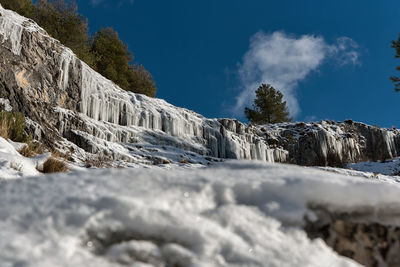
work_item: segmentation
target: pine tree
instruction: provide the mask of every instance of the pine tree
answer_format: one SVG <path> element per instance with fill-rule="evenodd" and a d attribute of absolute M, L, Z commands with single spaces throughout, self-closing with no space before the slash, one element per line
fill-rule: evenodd
<path fill-rule="evenodd" d="M 392 40 L 392 49 L 393 47 L 396 51 L 395 58 L 400 58 L 400 34 L 397 41 Z M 395 91 L 400 91 L 400 78 L 396 76 L 393 76 L 389 78 L 395 83 Z M 395 68 L 397 69 L 396 70 L 400 71 L 400 66 L 399 66 Z"/>
<path fill-rule="evenodd" d="M 129 71 L 129 63 L 133 58 L 132 54 L 128 51 L 127 47 L 120 39 L 117 32 L 110 28 L 103 28 L 96 32 L 92 39 L 91 51 L 96 55 L 95 69 L 100 73 L 109 79 L 113 81 L 123 89 L 127 89 L 129 86 L 128 77 L 127 75 Z"/>
<path fill-rule="evenodd" d="M 135 64 L 131 66 L 130 67 L 130 71 L 128 77 L 129 86 L 128 90 L 137 93 L 144 94 L 151 97 L 155 97 L 157 89 L 154 81 L 151 74 L 141 65 Z"/>
<path fill-rule="evenodd" d="M 97 32 L 95 34 L 92 40 L 91 51 L 96 55 L 95 69 L 104 76 L 113 81 L 123 89 L 137 93 L 144 94 L 151 97 L 154 97 L 157 89 L 154 81 L 150 73 L 141 65 L 136 64 L 130 65 L 133 60 L 133 56 L 126 45 L 119 38 L 118 33 L 111 28 L 107 28 L 105 29 L 101 29 Z"/>
<path fill-rule="evenodd" d="M 64 45 L 70 48 L 81 60 L 85 61 L 88 65 L 93 66 L 94 62 L 94 57 L 90 52 L 88 29 L 87 19 L 82 15 L 78 13 L 78 7 L 75 1 L 69 0 L 37 0 L 36 5 L 36 22 L 42 27 L 54 38 L 60 41 Z"/>
<path fill-rule="evenodd" d="M 35 8 L 31 0 L 0 0 L 0 4 L 4 7 L 3 8 L 12 10 L 18 13 L 23 16 L 30 18 L 34 18 L 35 14 Z"/>
<path fill-rule="evenodd" d="M 274 89 L 271 85 L 267 84 L 262 84 L 256 91 L 256 98 L 254 99 L 253 108 L 255 109 L 245 108 L 245 114 L 249 122 L 257 124 L 288 122 L 293 120 L 293 118 L 289 117 L 289 113 L 288 109 L 286 105 L 286 101 L 282 101 L 283 96 L 281 92 Z"/>

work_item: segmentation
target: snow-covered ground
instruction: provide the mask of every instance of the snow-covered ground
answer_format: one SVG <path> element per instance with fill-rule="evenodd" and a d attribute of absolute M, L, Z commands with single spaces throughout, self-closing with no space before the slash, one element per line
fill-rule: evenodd
<path fill-rule="evenodd" d="M 388 203 L 399 202 L 396 197 L 400 191 L 400 187 L 361 179 L 342 176 L 313 169 L 282 165 L 269 165 L 252 162 L 228 162 L 213 167 L 194 170 L 151 170 L 145 169 L 99 170 L 16 180 L 4 180 L 0 182 L 0 260 L 4 266 L 117 266 L 124 263 L 133 266 L 358 266 L 353 261 L 339 256 L 318 239 L 311 241 L 301 228 L 304 215 L 312 216 L 306 205 L 313 203 L 323 203 L 331 208 L 350 211 L 360 206 L 370 206 L 380 210 Z M 374 197 L 366 192 L 376 191 Z"/>
<path fill-rule="evenodd" d="M 37 175 L 28 179 L 0 179 L 0 266 L 206 266 L 360 266 L 350 259 L 339 256 L 320 239 L 310 240 L 303 229 L 305 217 L 312 220 L 316 217 L 309 207 L 316 204 L 338 213 L 348 213 L 367 210 L 374 215 L 370 222 L 379 222 L 380 214 L 387 215 L 388 211 L 398 214 L 400 186 L 395 177 L 380 175 L 371 178 L 367 172 L 330 168 L 319 169 L 277 164 L 270 164 L 253 161 L 232 161 L 216 163 L 209 167 L 184 169 L 184 165 L 168 164 L 164 168 L 104 169 L 75 170 L 65 174 L 39 176 L 35 168 L 39 158 L 29 159 L 22 157 L 16 150 L 22 144 L 10 143 L 0 137 L 0 178 L 15 178 Z M 16 171 L 13 165 L 18 163 L 20 167 Z"/>
<path fill-rule="evenodd" d="M 25 144 L 10 142 L 1 137 L 0 138 L 0 180 L 3 179 L 18 178 L 23 177 L 36 176 L 40 174 L 36 167 L 43 163 L 49 156 L 49 154 L 42 155 L 32 158 L 27 158 L 20 155 L 17 150 Z"/>
<path fill-rule="evenodd" d="M 364 162 L 347 164 L 347 168 L 364 172 L 378 173 L 386 175 L 400 175 L 400 159 L 398 156 L 397 158 L 391 159 L 388 160 L 383 162 L 379 161 L 375 162 L 370 161 Z"/>
<path fill-rule="evenodd" d="M 379 168 L 375 170 L 371 171 L 363 171 L 351 169 L 344 168 L 324 167 L 314 167 L 317 169 L 323 170 L 343 175 L 358 177 L 362 178 L 373 179 L 385 182 L 394 183 L 399 183 L 400 181 L 400 176 L 398 176 L 386 175 L 378 172 Z"/>

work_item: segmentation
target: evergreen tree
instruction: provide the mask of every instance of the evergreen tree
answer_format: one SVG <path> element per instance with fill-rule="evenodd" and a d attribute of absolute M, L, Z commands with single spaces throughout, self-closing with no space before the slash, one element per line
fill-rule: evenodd
<path fill-rule="evenodd" d="M 130 65 L 130 62 L 133 61 L 133 56 L 126 45 L 119 38 L 118 33 L 111 28 L 104 29 L 97 31 L 92 39 L 91 50 L 96 56 L 95 69 L 104 76 L 113 81 L 123 89 L 137 93 L 139 93 L 154 97 L 156 92 L 156 87 L 151 75 L 142 65 Z"/>
<path fill-rule="evenodd" d="M 81 60 L 85 61 L 88 65 L 93 66 L 94 61 L 94 57 L 90 52 L 87 19 L 82 15 L 78 13 L 78 7 L 75 1 L 53 0 L 37 0 L 36 5 L 36 22 L 42 27 L 54 38 L 60 41 L 64 45 L 70 48 Z"/>
<path fill-rule="evenodd" d="M 400 58 L 400 34 L 397 41 L 392 40 L 392 49 L 393 47 L 396 51 L 395 58 Z M 395 91 L 400 91 L 400 78 L 396 76 L 392 76 L 390 79 L 395 83 Z M 396 70 L 400 71 L 400 66 L 399 66 L 395 68 L 397 69 Z"/>
<path fill-rule="evenodd" d="M 288 109 L 286 105 L 286 101 L 282 101 L 283 96 L 281 92 L 274 89 L 271 85 L 267 84 L 262 84 L 256 91 L 256 98 L 254 99 L 253 108 L 255 109 L 245 108 L 245 114 L 249 122 L 257 124 L 288 122 L 293 120 L 293 118 L 289 117 L 289 113 Z"/>
<path fill-rule="evenodd" d="M 117 32 L 110 28 L 104 28 L 106 29 L 101 29 L 97 32 L 95 34 L 92 39 L 91 50 L 96 56 L 95 69 L 104 76 L 113 81 L 122 88 L 125 89 L 129 88 L 128 76 L 129 68 L 130 67 L 129 63 L 133 58 L 132 54 L 128 51 L 127 47 L 120 39 Z"/>
<path fill-rule="evenodd" d="M 152 76 L 142 65 L 135 64 L 132 66 L 130 66 L 130 72 L 128 76 L 129 87 L 128 90 L 137 93 L 144 94 L 151 97 L 155 97 L 157 88 Z"/>
<path fill-rule="evenodd" d="M 4 7 L 3 8 L 12 10 L 18 13 L 23 16 L 30 18 L 34 18 L 35 14 L 35 8 L 31 0 L 0 0 L 0 4 Z"/>

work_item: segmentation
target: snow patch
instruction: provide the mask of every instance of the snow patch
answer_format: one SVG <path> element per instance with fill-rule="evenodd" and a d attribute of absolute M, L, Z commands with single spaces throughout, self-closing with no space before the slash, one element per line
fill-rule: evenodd
<path fill-rule="evenodd" d="M 48 157 L 48 154 L 44 159 L 42 155 L 34 158 L 26 158 L 22 156 L 17 152 L 16 147 L 6 140 L 0 136 L 0 180 L 3 179 L 17 178 L 31 176 L 36 176 L 40 174 L 36 168 L 37 165 Z"/>
<path fill-rule="evenodd" d="M 350 163 L 346 165 L 347 168 L 358 171 L 365 172 L 387 175 L 393 176 L 394 175 L 398 176 L 400 173 L 400 157 L 395 158 L 384 161 L 378 161 L 374 162 L 372 161 L 368 161 L 356 163 Z"/>
<path fill-rule="evenodd" d="M 12 106 L 10 105 L 10 101 L 8 99 L 0 98 L 0 105 L 3 105 L 4 106 L 4 110 L 10 112 L 12 111 Z"/>

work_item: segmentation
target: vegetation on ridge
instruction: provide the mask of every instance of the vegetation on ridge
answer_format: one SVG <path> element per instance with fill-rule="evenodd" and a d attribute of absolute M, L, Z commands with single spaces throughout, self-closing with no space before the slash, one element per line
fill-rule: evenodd
<path fill-rule="evenodd" d="M 0 3 L 4 8 L 16 11 L 18 13 L 23 16 L 30 18 L 34 18 L 35 16 L 35 7 L 31 0 L 1 0 Z"/>
<path fill-rule="evenodd" d="M 395 58 L 400 58 L 400 33 L 397 41 L 392 40 L 392 49 L 393 47 L 396 51 Z M 400 90 L 400 77 L 396 76 L 391 76 L 390 78 L 395 85 L 395 91 L 399 92 Z M 396 70 L 400 71 L 400 66 L 398 66 L 397 65 Z"/>

